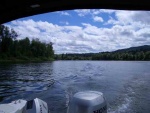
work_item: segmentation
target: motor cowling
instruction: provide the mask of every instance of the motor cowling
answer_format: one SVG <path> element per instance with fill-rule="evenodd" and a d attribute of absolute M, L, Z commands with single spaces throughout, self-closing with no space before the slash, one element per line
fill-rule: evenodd
<path fill-rule="evenodd" d="M 48 109 L 47 103 L 40 99 L 36 98 L 33 100 L 27 101 L 26 108 L 25 112 L 26 111 L 25 113 L 48 113 L 49 112 Z"/>
<path fill-rule="evenodd" d="M 107 113 L 107 106 L 106 101 L 103 95 L 103 93 L 96 91 L 86 91 L 82 92 L 79 92 L 74 95 L 71 100 L 69 104 L 69 106 L 67 112 L 68 113 Z"/>

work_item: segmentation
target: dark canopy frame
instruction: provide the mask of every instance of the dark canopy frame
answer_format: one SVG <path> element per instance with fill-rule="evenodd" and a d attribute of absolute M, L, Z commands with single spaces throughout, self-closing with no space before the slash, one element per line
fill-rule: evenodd
<path fill-rule="evenodd" d="M 66 10 L 79 9 L 107 9 L 126 10 L 150 10 L 150 4 L 149 0 L 2 0 L 0 4 L 0 24 L 1 24 L 20 18 L 34 15 L 39 14 L 56 11 Z"/>

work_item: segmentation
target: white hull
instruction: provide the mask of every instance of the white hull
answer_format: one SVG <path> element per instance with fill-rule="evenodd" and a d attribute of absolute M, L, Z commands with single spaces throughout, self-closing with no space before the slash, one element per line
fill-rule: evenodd
<path fill-rule="evenodd" d="M 48 108 L 47 103 L 40 99 L 36 98 L 33 100 L 28 101 L 20 99 L 7 104 L 0 104 L 0 113 L 48 113 Z"/>

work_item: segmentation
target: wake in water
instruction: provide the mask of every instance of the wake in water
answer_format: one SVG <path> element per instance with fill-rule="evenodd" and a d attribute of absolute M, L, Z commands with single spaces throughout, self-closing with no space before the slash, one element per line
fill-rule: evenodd
<path fill-rule="evenodd" d="M 116 106 L 114 102 L 114 105 L 110 105 L 110 108 L 108 109 L 108 113 L 138 113 L 136 112 L 141 113 L 149 113 L 150 109 L 149 107 L 150 103 L 150 99 L 149 97 L 150 93 L 150 89 L 149 85 L 150 81 L 149 73 L 146 73 L 142 75 L 137 75 L 132 78 L 131 81 L 128 82 L 124 87 L 124 92 L 123 90 L 121 97 L 119 98 L 122 98 L 120 102 L 119 99 L 117 99 Z"/>
<path fill-rule="evenodd" d="M 111 107 L 108 109 L 108 113 L 131 113 L 131 110 L 129 109 L 131 102 L 132 101 L 130 97 L 126 96 L 128 97 L 125 97 L 123 102 L 121 103 L 120 104 L 120 105 L 115 106 Z M 113 107 L 114 107 L 114 108 L 113 109 Z"/>

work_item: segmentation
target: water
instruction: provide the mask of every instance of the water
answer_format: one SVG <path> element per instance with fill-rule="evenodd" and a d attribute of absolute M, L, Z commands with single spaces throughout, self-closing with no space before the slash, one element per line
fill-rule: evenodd
<path fill-rule="evenodd" d="M 137 61 L 93 61 L 56 61 L 52 62 L 38 63 L 16 64 L 0 64 L 0 103 L 6 103 L 16 99 L 20 99 L 20 98 L 29 100 L 37 97 L 42 99 L 47 102 L 51 113 L 65 113 L 68 105 L 69 100 L 73 95 L 75 93 L 79 91 L 94 90 L 103 92 L 108 104 L 108 113 L 149 113 L 150 109 L 150 66 L 150 62 L 146 61 L 145 62 Z"/>

